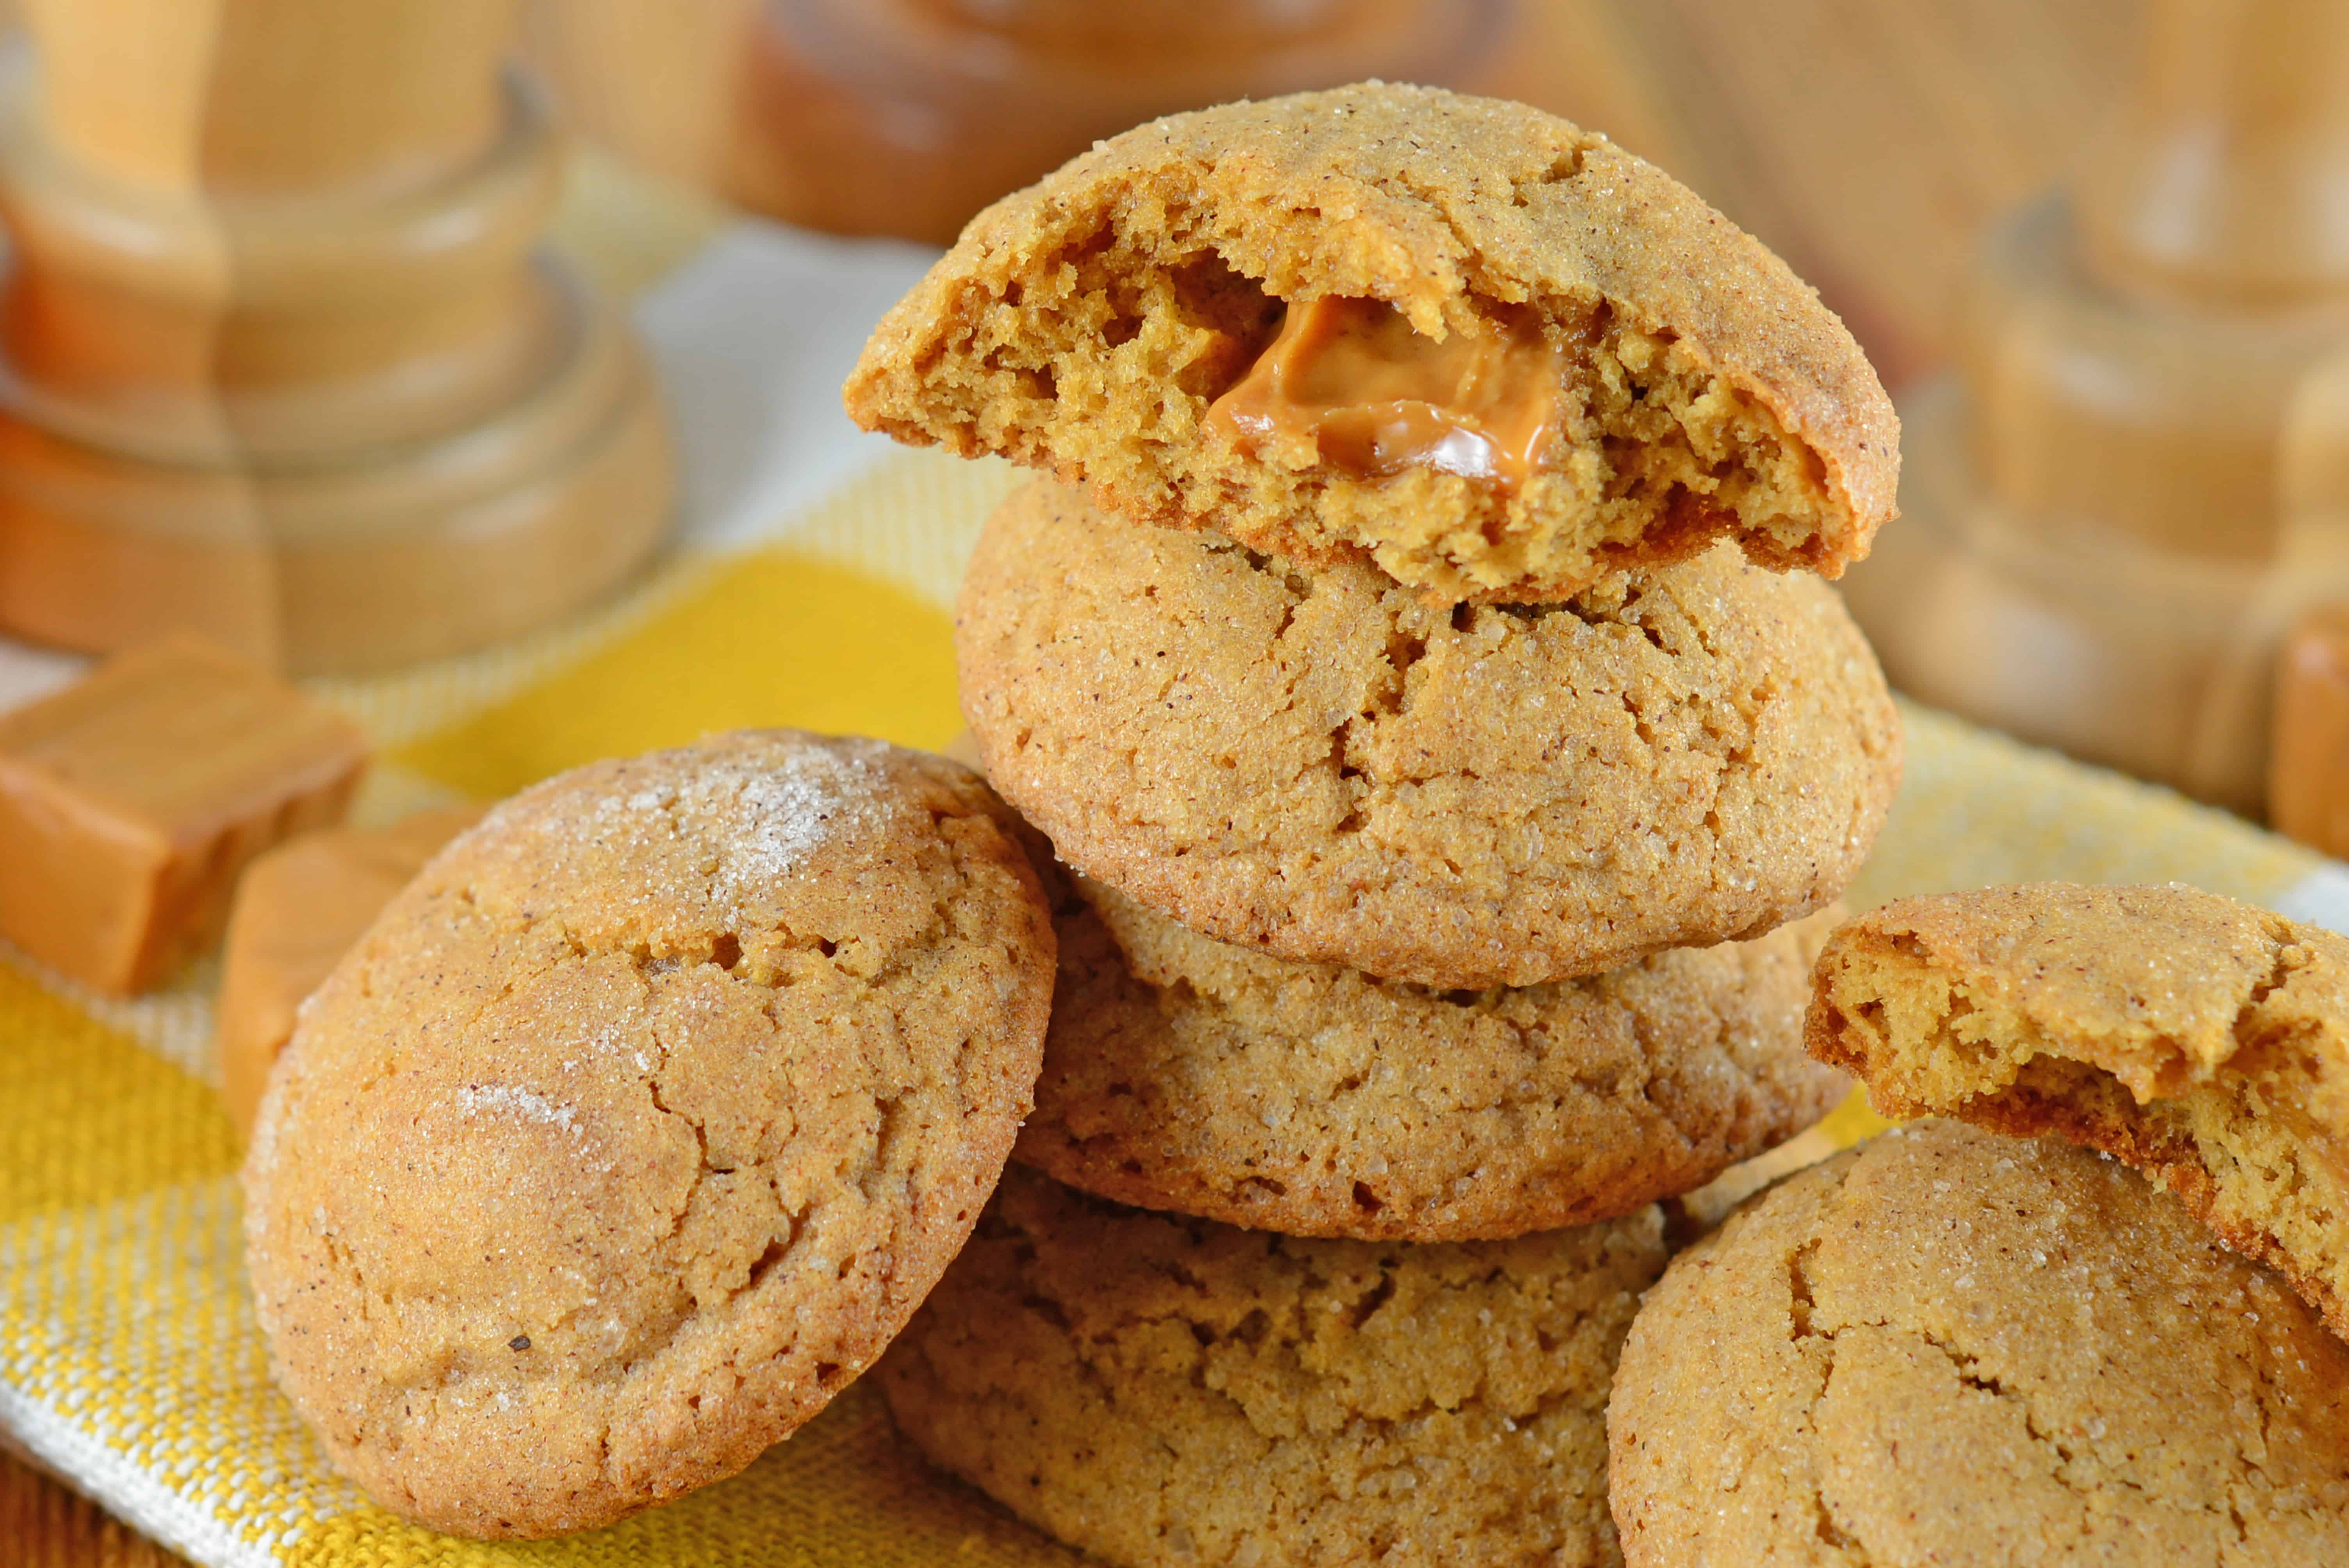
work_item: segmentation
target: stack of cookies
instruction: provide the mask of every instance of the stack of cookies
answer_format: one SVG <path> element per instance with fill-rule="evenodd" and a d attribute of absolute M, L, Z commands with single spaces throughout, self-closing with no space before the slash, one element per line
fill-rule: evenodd
<path fill-rule="evenodd" d="M 1869 653 L 1819 578 L 1864 548 L 1891 494 L 1892 419 L 1850 340 L 1781 265 L 1648 166 L 1532 110 L 1407 88 L 1371 88 L 1210 111 L 1140 129 L 988 213 L 880 331 L 848 395 L 871 424 L 1054 469 L 991 520 L 970 567 L 958 629 L 968 717 L 998 794 L 959 764 L 872 742 L 754 730 L 572 771 L 502 803 L 426 864 L 304 1005 L 263 1099 L 245 1170 L 247 1262 L 276 1377 L 342 1471 L 406 1517 L 478 1536 L 536 1536 L 605 1524 L 740 1470 L 872 1367 L 912 1442 L 1055 1535 L 1125 1565 L 2039 1563 L 2340 1564 L 2349 1536 L 2349 941 L 2182 889 L 2002 888 L 1887 906 L 1827 935 L 1826 913 L 1876 835 L 1897 775 L 1897 725 Z M 1677 1253 L 1748 1161 L 1814 1121 L 1846 1090 L 1849 1068 L 1893 1111 L 1943 1113 L 1781 1181 Z"/>
<path fill-rule="evenodd" d="M 1598 137 L 1529 108 L 1417 88 L 1370 86 L 1179 116 L 1127 132 L 989 211 L 878 329 L 846 391 L 853 415 L 903 439 L 1050 469 L 991 518 L 970 564 L 957 625 L 967 717 L 991 782 L 1059 853 L 1059 973 L 1035 1110 L 975 1237 L 881 1365 L 898 1422 L 923 1450 L 1061 1538 L 1123 1563 L 1619 1561 L 1606 1496 L 1606 1399 L 1640 1293 L 1664 1272 L 1673 1201 L 1816 1121 L 1848 1081 L 1802 1052 L 1802 1013 L 1830 904 L 1868 851 L 1898 780 L 1898 721 L 1870 653 L 1826 585 L 1891 511 L 1898 438 L 1891 408 L 1852 339 L 1781 263 L 1666 177 Z"/>

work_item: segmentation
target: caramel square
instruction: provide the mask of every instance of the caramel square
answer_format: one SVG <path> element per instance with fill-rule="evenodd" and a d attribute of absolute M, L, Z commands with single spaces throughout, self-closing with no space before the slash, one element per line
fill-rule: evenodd
<path fill-rule="evenodd" d="M 268 1072 L 292 1033 L 299 1007 L 394 896 L 447 842 L 481 816 L 480 808 L 460 807 L 424 812 L 375 830 L 335 829 L 303 834 L 255 859 L 239 882 L 225 937 L 216 1020 L 222 1094 L 241 1134 L 249 1136 Z"/>
<path fill-rule="evenodd" d="M 2288 633 L 2278 665 L 2268 789 L 2271 827 L 2331 856 L 2349 855 L 2349 607 L 2327 607 L 2310 613 Z"/>
<path fill-rule="evenodd" d="M 200 643 L 172 641 L 122 652 L 64 691 L 0 717 L 0 934 L 63 973 L 99 991 L 126 995 L 149 988 L 219 936 L 237 875 L 253 857 L 295 832 L 340 821 L 365 765 L 366 742 L 356 725 L 272 676 Z"/>

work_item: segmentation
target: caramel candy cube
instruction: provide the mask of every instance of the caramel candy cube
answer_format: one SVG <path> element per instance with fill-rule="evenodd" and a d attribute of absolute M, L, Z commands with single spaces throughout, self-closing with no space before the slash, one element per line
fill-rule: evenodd
<path fill-rule="evenodd" d="M 0 934 L 61 972 L 98 990 L 124 995 L 148 988 L 219 936 L 238 873 L 253 857 L 295 832 L 340 821 L 366 762 L 366 740 L 355 724 L 271 676 L 199 643 L 172 641 L 121 652 L 75 686 L 0 717 Z"/>
<path fill-rule="evenodd" d="M 336 829 L 305 834 L 254 860 L 240 882 L 227 931 L 216 1019 L 222 1095 L 241 1134 L 249 1136 L 268 1072 L 292 1033 L 298 1008 L 386 905 L 444 844 L 481 817 L 480 808 L 465 807 L 426 811 L 378 830 Z"/>
<path fill-rule="evenodd" d="M 2279 663 L 2268 787 L 2270 823 L 2275 830 L 2333 857 L 2349 855 L 2349 606 L 2331 606 L 2310 613 L 2287 635 Z"/>

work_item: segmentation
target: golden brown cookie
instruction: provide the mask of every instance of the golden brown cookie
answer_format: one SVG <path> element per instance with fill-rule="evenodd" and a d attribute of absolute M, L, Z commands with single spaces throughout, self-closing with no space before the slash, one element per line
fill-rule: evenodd
<path fill-rule="evenodd" d="M 1506 1237 L 1614 1217 L 1690 1190 L 1819 1120 L 1849 1091 L 1846 1077 L 1803 1056 L 1800 1032 L 1811 965 L 1834 915 L 1825 913 L 1749 943 L 1668 951 L 1600 975 L 1521 989 L 1448 992 L 1281 959 L 1203 937 L 1090 882 L 1059 918 L 1060 973 L 1036 1108 L 1013 1155 L 1065 1182 L 1119 1202 L 1294 1234 L 1429 1242 Z"/>
<path fill-rule="evenodd" d="M 1946 1113 L 2014 1133 L 2054 1132 L 2115 1154 L 2163 1181 L 2232 1245 L 2283 1272 L 2339 1332 L 2349 1336 L 2349 938 L 2185 886 L 2106 887 L 2047 882 L 1896 902 L 1837 933 L 1821 960 L 1806 1036 L 1812 1054 L 1859 1073 L 1888 1114 Z"/>
<path fill-rule="evenodd" d="M 1177 115 L 1126 131 L 988 211 L 876 330 L 844 392 L 852 416 L 904 441 L 1005 456 L 1088 486 L 1107 511 L 1162 524 L 1205 527 L 1315 566 L 1369 560 L 1440 600 L 1545 601 L 1568 597 L 1615 568 L 1676 561 L 1731 536 L 1759 563 L 1839 573 L 1895 510 L 1899 428 L 1891 405 L 1850 334 L 1784 263 L 1668 176 L 1596 135 L 1526 106 L 1415 87 L 1371 84 Z M 1265 434 L 1266 397 L 1281 397 L 1298 417 Z"/>
<path fill-rule="evenodd" d="M 1437 609 L 1363 565 L 1307 576 L 1210 534 L 1100 525 L 1080 493 L 1048 481 L 1015 493 L 987 524 L 964 582 L 956 630 L 964 707 L 993 782 L 1077 869 L 1212 937 L 1447 989 L 1528 985 L 1608 970 L 1661 949 L 1755 937 L 1833 899 L 1865 859 L 1899 780 L 1899 720 L 1871 654 L 1831 589 L 1813 577 L 1756 570 L 1726 548 L 1667 568 L 1621 574 L 1565 606 Z"/>
<path fill-rule="evenodd" d="M 393 903 L 307 1005 L 269 1084 L 245 1174 L 250 1272 L 278 1378 L 341 1469 L 389 1509 L 438 1528 L 481 1536 L 535 1536 L 600 1524 L 736 1471 L 815 1412 L 876 1357 L 960 1246 L 1002 1168 L 1039 1069 L 1055 947 L 1046 906 L 1004 806 L 965 768 L 875 742 L 750 730 L 562 775 L 510 800 L 438 857 Z"/>
<path fill-rule="evenodd" d="M 1658 1212 L 1507 1242 L 1425 1245 L 1302 1240 L 1106 1205 L 1014 1166 L 975 1236 L 876 1371 L 901 1430 L 933 1461 L 964 1477 L 1041 1529 L 1125 1568 L 1377 1563 L 1591 1568 L 1619 1562 L 1606 1508 L 1604 1408 L 1614 1357 L 1643 1288 L 1661 1273 L 1667 1256 Z"/>
<path fill-rule="evenodd" d="M 2349 1353 L 2278 1278 L 2222 1249 L 2184 1210 L 2125 1167 L 2060 1142 L 2005 1139 L 1957 1123 L 1927 1122 L 1885 1135 L 1774 1187 L 1678 1259 L 1643 1304 L 1622 1352 L 1609 1410 L 1611 1506 L 1630 1568 L 1889 1568 L 1896 1564 L 2106 1564 L 2113 1568 L 2313 1568 L 2349 1562 Z"/>

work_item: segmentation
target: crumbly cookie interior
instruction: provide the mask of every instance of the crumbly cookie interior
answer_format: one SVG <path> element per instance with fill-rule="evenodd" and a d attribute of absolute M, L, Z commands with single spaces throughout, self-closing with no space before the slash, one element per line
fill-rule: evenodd
<path fill-rule="evenodd" d="M 1206 420 L 1214 401 L 1238 383 L 1278 331 L 1287 305 L 1195 236 L 1205 215 L 1162 210 L 1149 232 L 1110 232 L 1037 259 L 1002 285 L 972 284 L 953 311 L 945 341 L 876 422 L 900 438 L 1011 458 L 1088 485 L 1109 510 L 1167 524 L 1207 526 L 1317 565 L 1365 557 L 1437 599 L 1562 599 L 1617 566 L 1680 559 L 1730 533 L 1762 564 L 1827 569 L 1831 506 L 1822 459 L 1761 404 L 1722 376 L 1699 346 L 1630 321 L 1601 297 L 1546 299 L 1523 305 L 1470 295 L 1449 331 L 1504 332 L 1528 309 L 1558 353 L 1568 381 L 1564 428 L 1531 480 L 1514 489 L 1423 467 L 1380 478 L 1350 478 L 1331 461 L 1251 452 Z"/>
<path fill-rule="evenodd" d="M 1897 937 L 1869 944 L 1863 955 L 1825 965 L 1810 1027 L 1812 1053 L 1861 1073 L 1881 1109 L 1904 1114 L 1949 1113 L 2021 1135 L 2053 1130 L 2113 1153 L 2163 1178 L 2229 1242 L 2283 1272 L 2339 1332 L 2349 1333 L 2349 1256 L 2342 1247 L 2342 1222 L 2349 1213 L 2349 1152 L 2308 1113 L 2306 1088 L 2325 1078 L 2315 1044 L 2279 1023 L 2265 1004 L 2290 979 L 2294 948 L 2280 946 L 2272 971 L 2247 992 L 2233 1022 L 2237 1044 L 2223 1074 L 2149 1084 L 2142 1100 L 2115 1070 L 2081 1058 L 2081 1047 L 2050 1033 L 2013 996 L 1938 968 Z"/>

